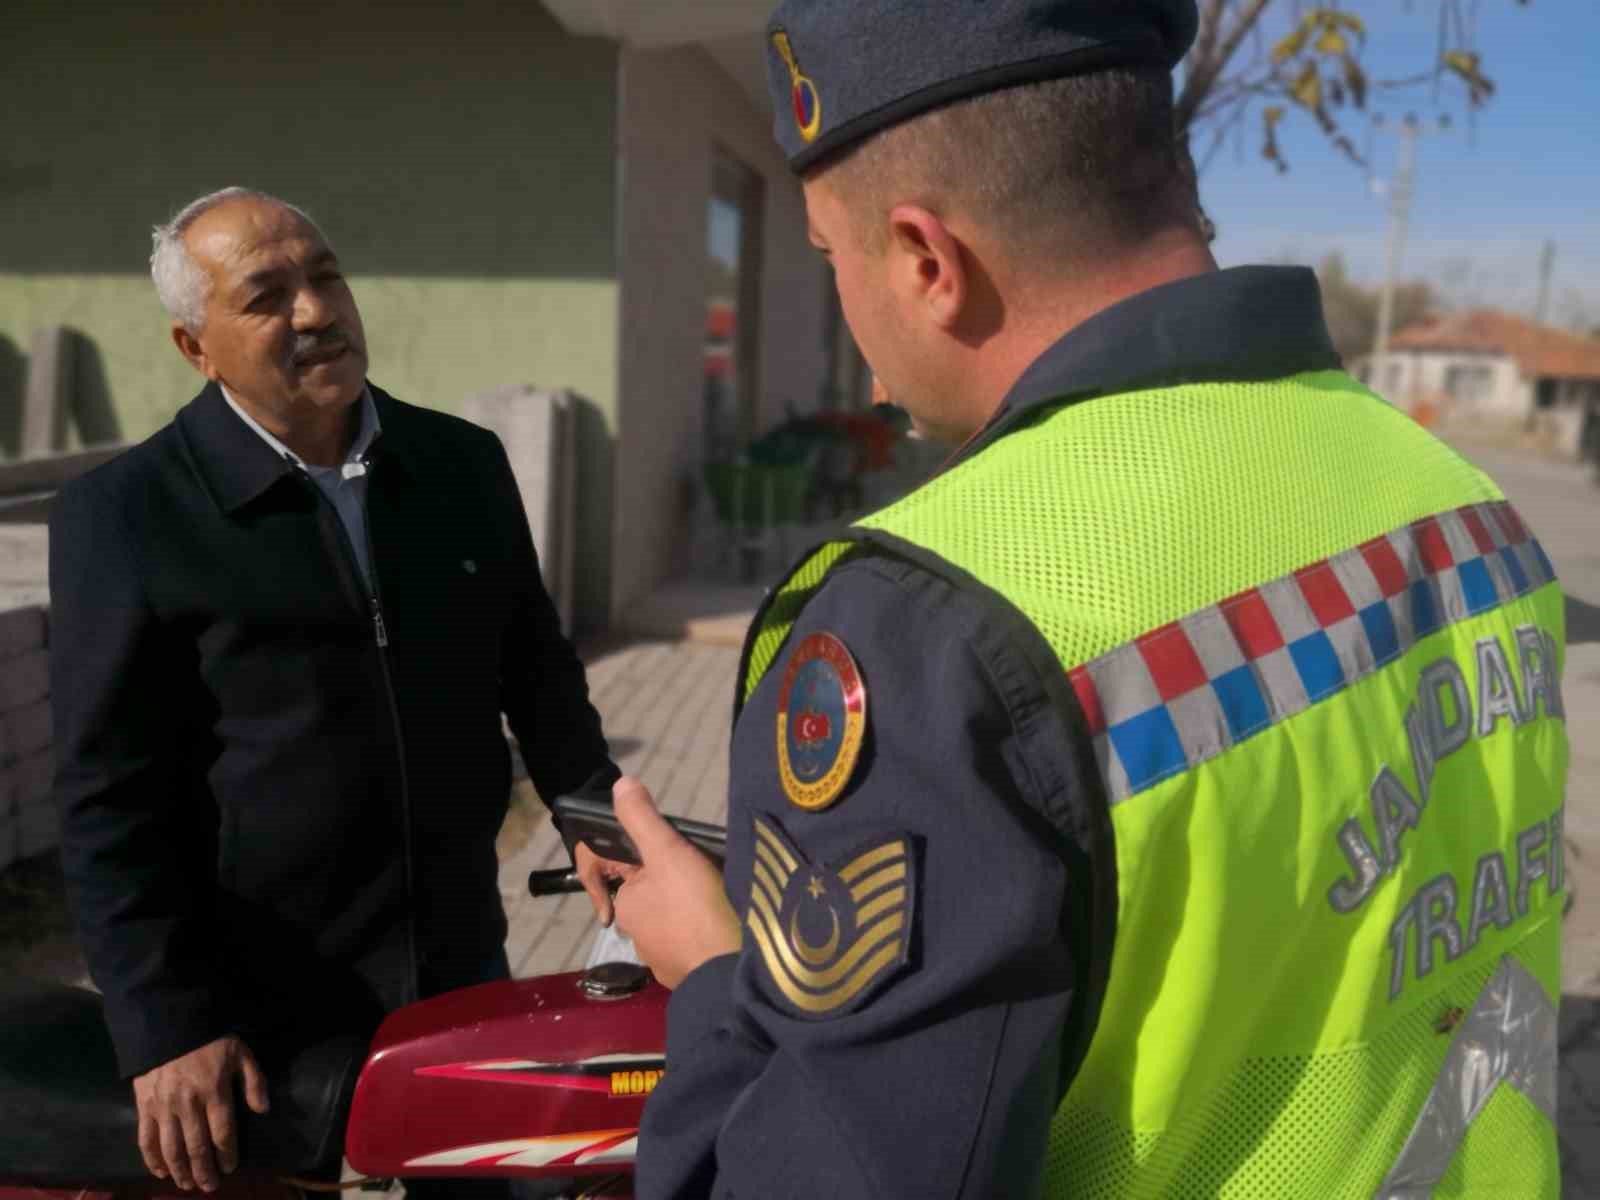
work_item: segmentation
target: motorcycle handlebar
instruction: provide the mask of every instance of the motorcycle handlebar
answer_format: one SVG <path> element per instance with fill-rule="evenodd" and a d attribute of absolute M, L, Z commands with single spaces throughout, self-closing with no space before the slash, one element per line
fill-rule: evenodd
<path fill-rule="evenodd" d="M 528 888 L 531 895 L 537 897 L 576 893 L 583 891 L 583 886 L 575 870 L 571 868 L 557 868 L 553 869 L 531 871 L 528 881 Z"/>

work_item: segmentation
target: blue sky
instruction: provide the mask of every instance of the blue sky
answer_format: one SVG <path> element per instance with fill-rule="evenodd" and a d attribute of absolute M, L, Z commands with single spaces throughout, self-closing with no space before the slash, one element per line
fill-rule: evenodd
<path fill-rule="evenodd" d="M 1374 138 L 1370 169 L 1380 179 L 1392 176 L 1398 155 L 1397 118 L 1415 110 L 1429 128 L 1440 110 L 1452 115 L 1451 130 L 1419 138 L 1415 193 L 1401 276 L 1429 278 L 1457 305 L 1488 305 L 1530 314 L 1535 303 L 1540 249 L 1546 238 L 1557 243 L 1549 312 L 1552 321 L 1600 326 L 1600 0 L 1460 0 L 1463 11 L 1476 13 L 1477 46 L 1497 93 L 1470 123 L 1462 86 L 1445 85 L 1436 106 L 1430 85 L 1375 100 L 1371 106 L 1387 113 L 1389 131 Z M 1260 112 L 1245 120 L 1237 151 L 1231 138 L 1202 171 L 1202 198 L 1221 232 L 1214 250 L 1225 266 L 1252 261 L 1317 261 L 1330 250 L 1341 250 L 1356 277 L 1376 284 L 1383 272 L 1387 203 L 1373 192 L 1367 170 L 1333 152 L 1307 113 L 1291 108 L 1278 137 L 1291 169 L 1282 176 L 1262 157 Z M 1435 0 L 1346 0 L 1342 7 L 1366 19 L 1369 35 L 1362 61 L 1372 78 L 1413 75 L 1433 61 L 1439 9 Z M 1270 42 L 1286 28 L 1293 0 L 1277 0 L 1263 22 Z M 1346 121 L 1358 150 L 1367 147 L 1366 121 Z M 1211 142 L 1204 133 L 1194 140 L 1197 157 Z"/>

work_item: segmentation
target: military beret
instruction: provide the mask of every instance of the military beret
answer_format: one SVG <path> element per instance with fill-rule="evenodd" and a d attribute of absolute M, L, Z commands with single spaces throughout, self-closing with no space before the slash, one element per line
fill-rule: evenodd
<path fill-rule="evenodd" d="M 1198 23 L 1195 0 L 784 0 L 767 27 L 769 89 L 774 100 L 776 137 L 796 173 L 883 129 L 941 105 L 988 91 L 1119 66 L 1146 65 L 1176 66 L 1193 41 Z"/>

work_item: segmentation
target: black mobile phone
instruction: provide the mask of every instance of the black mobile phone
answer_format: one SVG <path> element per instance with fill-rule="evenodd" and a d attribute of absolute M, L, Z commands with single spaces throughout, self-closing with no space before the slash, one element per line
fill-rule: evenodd
<path fill-rule="evenodd" d="M 561 795 L 556 797 L 551 807 L 569 855 L 574 855 L 578 842 L 586 844 L 599 857 L 617 862 L 639 865 L 640 855 L 614 813 L 611 802 L 584 795 Z M 718 868 L 722 868 L 726 853 L 726 832 L 725 827 L 668 815 L 667 820 L 677 831 L 714 861 Z"/>

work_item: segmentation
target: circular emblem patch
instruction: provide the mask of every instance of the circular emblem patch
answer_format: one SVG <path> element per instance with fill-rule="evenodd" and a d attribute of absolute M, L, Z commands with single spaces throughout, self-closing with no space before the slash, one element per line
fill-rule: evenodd
<path fill-rule="evenodd" d="M 778 704 L 777 743 L 780 776 L 785 793 L 796 806 L 813 811 L 824 809 L 838 799 L 854 772 L 866 727 L 866 692 L 858 667 L 844 643 L 832 634 L 818 633 L 806 637 L 791 655 L 786 667 Z"/>

